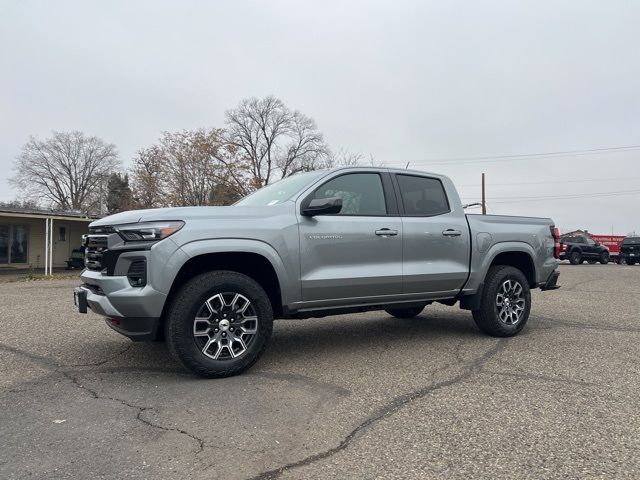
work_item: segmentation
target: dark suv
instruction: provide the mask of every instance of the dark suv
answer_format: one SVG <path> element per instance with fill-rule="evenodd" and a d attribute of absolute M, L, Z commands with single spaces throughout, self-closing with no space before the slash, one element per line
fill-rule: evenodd
<path fill-rule="evenodd" d="M 640 262 L 640 237 L 626 237 L 621 243 L 620 247 L 619 260 L 620 264 L 624 262 L 629 265 L 633 265 L 637 262 Z"/>
<path fill-rule="evenodd" d="M 565 236 L 560 238 L 561 249 L 559 260 L 568 259 L 572 265 L 582 264 L 585 260 L 592 264 L 599 262 L 606 265 L 609 261 L 609 250 L 604 246 L 596 242 L 592 238 L 585 236 Z"/>

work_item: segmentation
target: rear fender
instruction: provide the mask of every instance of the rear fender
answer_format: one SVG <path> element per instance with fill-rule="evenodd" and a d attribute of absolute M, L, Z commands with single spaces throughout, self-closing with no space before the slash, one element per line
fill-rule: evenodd
<path fill-rule="evenodd" d="M 536 282 L 540 281 L 539 277 L 540 273 L 536 260 L 537 256 L 536 252 L 531 245 L 523 242 L 501 242 L 492 245 L 486 253 L 481 256 L 476 254 L 471 263 L 471 272 L 469 280 L 462 293 L 465 294 L 471 294 L 480 290 L 486 276 L 490 267 L 497 256 L 503 253 L 520 252 L 528 255 L 532 263 Z"/>

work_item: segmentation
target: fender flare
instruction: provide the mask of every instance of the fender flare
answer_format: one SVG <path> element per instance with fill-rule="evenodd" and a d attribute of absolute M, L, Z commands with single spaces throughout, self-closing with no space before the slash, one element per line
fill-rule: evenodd
<path fill-rule="evenodd" d="M 297 291 L 291 284 L 291 275 L 287 272 L 284 262 L 275 248 L 266 242 L 252 239 L 234 238 L 225 238 L 194 240 L 181 246 L 180 249 L 185 255 L 178 267 L 173 273 L 170 283 L 172 285 L 178 273 L 187 262 L 192 259 L 201 255 L 212 254 L 235 253 L 250 253 L 259 255 L 265 258 L 270 263 L 274 270 L 279 281 L 283 305 L 285 305 L 291 300 L 287 298 L 287 293 Z"/>
<path fill-rule="evenodd" d="M 482 264 L 482 280 L 485 278 L 490 266 L 498 255 L 505 253 L 526 253 L 530 259 L 532 268 L 533 269 L 534 279 L 537 279 L 537 269 L 535 263 L 536 254 L 535 251 L 531 245 L 525 242 L 501 242 L 493 244 L 489 249 Z"/>

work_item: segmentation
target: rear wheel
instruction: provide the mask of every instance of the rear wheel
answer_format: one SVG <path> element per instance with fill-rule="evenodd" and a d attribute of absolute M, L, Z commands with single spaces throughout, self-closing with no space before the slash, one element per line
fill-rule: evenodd
<path fill-rule="evenodd" d="M 582 256 L 580 252 L 578 251 L 574 251 L 569 255 L 569 260 L 572 265 L 577 265 L 583 262 Z"/>
<path fill-rule="evenodd" d="M 241 373 L 253 365 L 262 354 L 271 335 L 273 322 L 273 313 L 269 298 L 260 285 L 251 278 L 236 272 L 224 271 L 213 271 L 196 276 L 187 282 L 177 293 L 167 315 L 165 330 L 166 340 L 170 351 L 175 358 L 187 368 L 196 374 L 207 378 L 232 376 Z"/>
<path fill-rule="evenodd" d="M 608 264 L 610 260 L 609 253 L 605 252 L 603 252 L 600 258 L 600 263 L 604 265 L 604 264 Z"/>
<path fill-rule="evenodd" d="M 493 336 L 506 337 L 518 334 L 526 324 L 529 316 L 531 305 L 531 296 L 528 281 L 522 272 L 516 268 L 509 266 L 495 266 L 490 268 L 485 281 L 485 286 L 481 295 L 480 308 L 472 312 L 476 324 L 483 332 Z"/>
<path fill-rule="evenodd" d="M 425 305 L 420 306 L 403 308 L 396 308 L 384 309 L 388 314 L 393 316 L 397 318 L 413 318 L 419 315 L 424 309 Z"/>

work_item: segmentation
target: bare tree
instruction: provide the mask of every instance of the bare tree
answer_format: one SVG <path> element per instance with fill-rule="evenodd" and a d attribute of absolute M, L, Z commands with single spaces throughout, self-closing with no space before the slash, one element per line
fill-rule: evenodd
<path fill-rule="evenodd" d="M 351 166 L 360 166 L 363 164 L 364 156 L 360 153 L 354 153 L 347 151 L 349 150 L 341 149 L 336 152 L 332 152 L 328 160 L 328 167 Z"/>
<path fill-rule="evenodd" d="M 34 199 L 30 200 L 23 200 L 15 199 L 13 200 L 0 202 L 0 207 L 18 208 L 23 209 L 32 210 L 36 210 L 41 208 L 37 200 Z"/>
<path fill-rule="evenodd" d="M 52 137 L 42 140 L 32 136 L 25 145 L 15 164 L 16 175 L 9 181 L 22 191 L 26 198 L 43 199 L 54 207 L 66 210 L 78 210 L 87 211 L 92 209 L 98 200 L 97 195 L 101 182 L 120 166 L 115 146 L 105 142 L 96 136 L 88 136 L 78 131 L 71 132 L 53 132 Z"/>
<path fill-rule="evenodd" d="M 228 146 L 233 148 L 236 156 L 232 161 L 241 162 L 243 170 L 247 173 L 250 179 L 249 187 L 253 190 L 274 181 L 299 172 L 313 170 L 327 166 L 329 158 L 329 150 L 314 121 L 300 112 L 291 110 L 279 99 L 273 96 L 269 96 L 262 99 L 252 98 L 242 100 L 236 109 L 226 111 L 227 139 Z"/>
<path fill-rule="evenodd" d="M 164 166 L 163 153 L 161 147 L 155 145 L 148 148 L 139 150 L 133 162 L 133 166 L 131 170 L 131 179 L 134 204 L 139 208 L 155 208 L 169 205 L 167 193 L 165 191 Z"/>
<path fill-rule="evenodd" d="M 243 188 L 246 182 L 240 175 L 237 163 L 230 161 L 233 155 L 228 153 L 233 149 L 225 143 L 222 130 L 213 128 L 176 132 L 164 132 L 158 144 L 138 152 L 132 172 L 134 195 L 140 207 L 203 205 L 231 203 L 244 193 Z"/>

